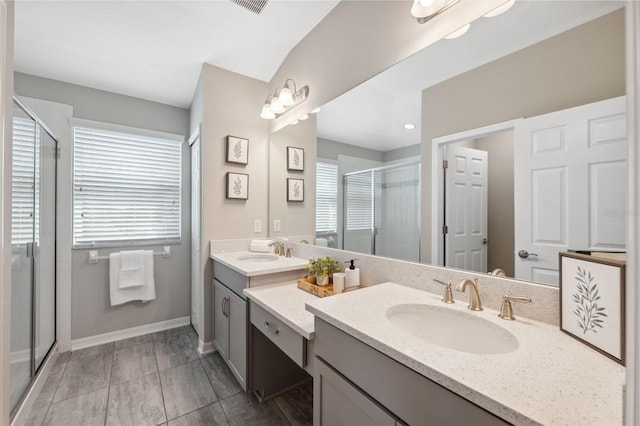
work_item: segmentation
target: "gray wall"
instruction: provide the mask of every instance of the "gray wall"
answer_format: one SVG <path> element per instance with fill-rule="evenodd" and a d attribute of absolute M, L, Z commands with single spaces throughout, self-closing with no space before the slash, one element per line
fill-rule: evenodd
<path fill-rule="evenodd" d="M 404 159 L 409 157 L 413 157 L 420 156 L 420 144 L 413 145 L 384 152 L 384 156 L 383 161 L 385 162 L 396 161 Z"/>
<path fill-rule="evenodd" d="M 463 74 L 424 90 L 422 94 L 422 165 L 421 182 L 431 182 L 432 142 L 434 138 L 523 117 L 530 117 L 615 97 L 625 95 L 624 9 L 615 12 Z M 424 184 L 422 191 L 422 262 L 431 262 L 431 184 Z"/>
<path fill-rule="evenodd" d="M 475 149 L 488 152 L 488 234 L 489 246 L 487 262 L 489 271 L 498 268 L 502 268 L 509 277 L 515 277 L 514 253 L 514 134 L 511 130 L 480 138 L 475 140 Z"/>
<path fill-rule="evenodd" d="M 87 264 L 88 250 L 72 250 L 71 338 L 75 339 L 190 315 L 190 158 L 188 146 L 183 144 L 182 200 L 182 242 L 171 247 L 171 259 L 155 258 L 156 299 L 148 303 L 132 302 L 111 308 L 109 301 L 108 261 L 102 261 L 95 265 Z M 74 117 L 108 123 L 184 135 L 189 132 L 189 111 L 184 109 L 94 89 L 20 73 L 15 74 L 15 91 L 19 95 L 73 105 Z M 101 255 L 127 248 L 100 249 Z M 59 206 L 59 214 L 64 214 L 63 206 Z M 157 252 L 161 246 L 152 246 Z"/>
<path fill-rule="evenodd" d="M 319 158 L 338 161 L 340 155 L 344 155 L 366 159 L 381 162 L 383 162 L 384 154 L 383 152 L 371 149 L 335 141 L 318 137 L 317 140 L 317 157 Z"/>

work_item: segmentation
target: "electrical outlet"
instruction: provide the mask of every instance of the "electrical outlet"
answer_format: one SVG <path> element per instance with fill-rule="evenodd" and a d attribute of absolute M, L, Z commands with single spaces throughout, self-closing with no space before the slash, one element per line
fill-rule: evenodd
<path fill-rule="evenodd" d="M 254 219 L 254 233 L 260 233 L 262 230 L 262 224 L 260 219 L 256 219 L 255 221 Z"/>
<path fill-rule="evenodd" d="M 274 219 L 274 224 L 273 222 L 274 228 L 274 232 L 280 232 L 281 230 L 281 221 L 278 219 Z"/>

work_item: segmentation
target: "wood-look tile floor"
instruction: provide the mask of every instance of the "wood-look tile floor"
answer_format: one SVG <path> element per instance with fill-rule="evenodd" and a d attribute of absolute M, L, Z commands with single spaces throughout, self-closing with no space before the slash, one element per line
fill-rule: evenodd
<path fill-rule="evenodd" d="M 243 392 L 232 373 L 217 352 L 200 358 L 196 351 L 197 335 L 190 325 L 59 355 L 43 388 L 37 398 L 27 421 L 27 425 L 81 426 L 92 425 L 169 425 L 276 425 L 312 425 L 312 386 L 311 381 L 261 405 L 253 396 Z"/>

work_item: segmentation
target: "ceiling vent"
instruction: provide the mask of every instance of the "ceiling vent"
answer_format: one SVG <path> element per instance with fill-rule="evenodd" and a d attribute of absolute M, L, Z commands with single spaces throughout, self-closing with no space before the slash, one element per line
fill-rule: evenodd
<path fill-rule="evenodd" d="M 247 10 L 257 15 L 260 15 L 270 0 L 230 0 L 230 2 Z"/>

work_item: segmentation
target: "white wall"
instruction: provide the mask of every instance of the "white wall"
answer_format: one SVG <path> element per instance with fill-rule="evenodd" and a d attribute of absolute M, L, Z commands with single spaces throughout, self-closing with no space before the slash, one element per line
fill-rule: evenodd
<path fill-rule="evenodd" d="M 69 254 L 61 250 L 57 254 L 59 262 L 71 261 L 71 339 L 77 339 L 167 320 L 188 316 L 190 312 L 190 159 L 188 145 L 184 143 L 182 153 L 182 242 L 172 246 L 171 259 L 155 257 L 156 299 L 148 303 L 132 302 L 111 308 L 109 298 L 108 261 L 102 261 L 97 264 L 88 264 L 88 249 L 74 250 Z M 103 91 L 24 74 L 16 73 L 16 94 L 71 105 L 74 117 L 108 123 L 187 136 L 189 128 L 188 110 Z M 71 216 L 71 180 L 59 184 L 58 215 Z M 70 165 L 71 131 L 69 126 L 65 135 L 60 136 L 65 143 L 60 162 Z M 57 238 L 70 240 L 71 228 L 60 227 Z M 100 250 L 101 255 L 127 248 L 127 246 Z M 160 251 L 162 246 L 150 246 L 156 251 Z M 57 284 L 64 287 L 68 282 L 62 281 Z M 69 169 L 58 170 L 63 173 Z M 63 280 L 69 277 L 59 276 Z"/>

